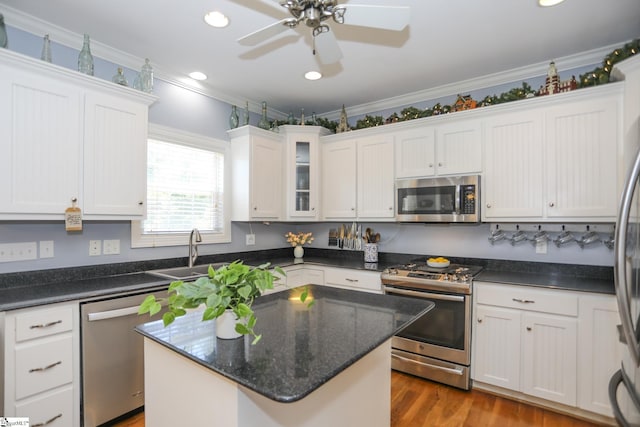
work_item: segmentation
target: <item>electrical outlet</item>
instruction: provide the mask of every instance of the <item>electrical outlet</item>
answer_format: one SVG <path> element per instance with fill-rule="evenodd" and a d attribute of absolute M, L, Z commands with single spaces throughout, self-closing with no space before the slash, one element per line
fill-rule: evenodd
<path fill-rule="evenodd" d="M 255 245 L 255 234 L 246 234 L 246 246 Z"/>
<path fill-rule="evenodd" d="M 539 254 L 546 254 L 547 252 L 548 242 L 546 241 L 541 241 L 536 244 L 536 253 Z"/>
<path fill-rule="evenodd" d="M 101 255 L 101 244 L 101 240 L 90 240 L 89 247 L 89 255 L 92 256 L 97 256 Z"/>
<path fill-rule="evenodd" d="M 40 241 L 39 244 L 39 254 L 40 258 L 53 258 L 54 256 L 54 241 Z"/>
<path fill-rule="evenodd" d="M 108 255 L 119 254 L 120 252 L 120 241 L 119 239 L 116 239 L 112 240 L 104 240 L 103 243 L 103 251 L 104 255 Z"/>

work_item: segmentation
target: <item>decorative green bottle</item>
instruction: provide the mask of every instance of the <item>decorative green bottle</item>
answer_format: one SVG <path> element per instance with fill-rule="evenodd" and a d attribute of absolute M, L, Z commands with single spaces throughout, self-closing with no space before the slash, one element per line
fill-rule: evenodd
<path fill-rule="evenodd" d="M 229 118 L 229 123 L 230 129 L 234 129 L 238 127 L 239 123 L 239 120 L 237 112 L 237 107 L 234 105 L 232 105 L 231 114 Z"/>
<path fill-rule="evenodd" d="M 265 101 L 263 101 L 262 104 L 262 116 L 258 124 L 258 127 L 264 129 L 269 130 L 270 126 L 269 122 L 267 118 L 267 105 Z"/>
<path fill-rule="evenodd" d="M 94 66 L 93 57 L 90 50 L 90 40 L 88 34 L 84 34 L 84 40 L 82 49 L 79 54 L 78 61 L 78 71 L 85 74 L 93 76 L 94 74 Z"/>

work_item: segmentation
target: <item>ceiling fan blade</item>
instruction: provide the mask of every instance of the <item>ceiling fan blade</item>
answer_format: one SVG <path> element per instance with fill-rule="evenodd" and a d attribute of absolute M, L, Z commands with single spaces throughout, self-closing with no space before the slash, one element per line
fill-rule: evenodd
<path fill-rule="evenodd" d="M 335 63 L 342 59 L 343 55 L 335 36 L 331 30 L 317 35 L 314 40 L 315 46 L 315 54 L 317 54 L 320 63 L 327 65 Z"/>
<path fill-rule="evenodd" d="M 398 31 L 402 30 L 409 24 L 410 16 L 410 7 L 406 6 L 390 6 L 343 4 L 338 7 L 345 9 L 344 18 L 344 24 L 349 25 L 370 27 Z"/>
<path fill-rule="evenodd" d="M 287 18 L 280 21 L 278 21 L 263 28 L 242 37 L 237 40 L 239 44 L 247 46 L 254 46 L 291 28 L 286 24 L 292 18 Z"/>

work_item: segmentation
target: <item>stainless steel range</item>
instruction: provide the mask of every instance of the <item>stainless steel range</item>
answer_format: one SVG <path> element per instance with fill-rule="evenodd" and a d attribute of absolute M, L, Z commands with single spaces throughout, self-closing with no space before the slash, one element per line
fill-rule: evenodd
<path fill-rule="evenodd" d="M 392 369 L 404 372 L 467 390 L 470 388 L 472 280 L 481 271 L 482 267 L 470 265 L 451 264 L 445 267 L 432 267 L 427 264 L 427 258 L 422 258 L 406 264 L 385 269 L 381 275 L 384 293 L 432 300 L 436 305 L 434 309 L 415 321 L 392 339 Z"/>

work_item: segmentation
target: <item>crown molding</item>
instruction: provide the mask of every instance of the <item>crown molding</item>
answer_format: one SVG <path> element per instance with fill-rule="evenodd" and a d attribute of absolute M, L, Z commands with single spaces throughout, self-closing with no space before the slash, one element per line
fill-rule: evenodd
<path fill-rule="evenodd" d="M 423 102 L 460 93 L 521 81 L 545 75 L 548 69 L 549 61 L 457 82 L 372 102 L 347 107 L 351 116 L 357 116 Z M 33 34 L 48 34 L 55 42 L 77 50 L 81 48 L 83 36 L 12 8 L 5 5 L 3 14 L 11 26 Z M 243 99 L 215 88 L 205 82 L 187 83 L 190 79 L 162 64 L 154 64 L 154 74 L 156 78 L 177 86 L 232 105 L 243 105 L 248 101 L 251 111 L 260 111 L 262 102 Z M 561 70 L 569 70 L 594 64 L 600 63 L 603 57 L 621 45 L 628 42 L 627 40 L 612 45 L 555 59 L 556 64 L 561 64 Z M 91 49 L 95 56 L 137 71 L 144 62 L 144 59 L 113 48 L 96 40 L 91 40 Z M 340 119 L 341 109 L 317 114 L 330 120 Z M 270 116 L 278 120 L 286 119 L 288 115 L 270 107 Z"/>

